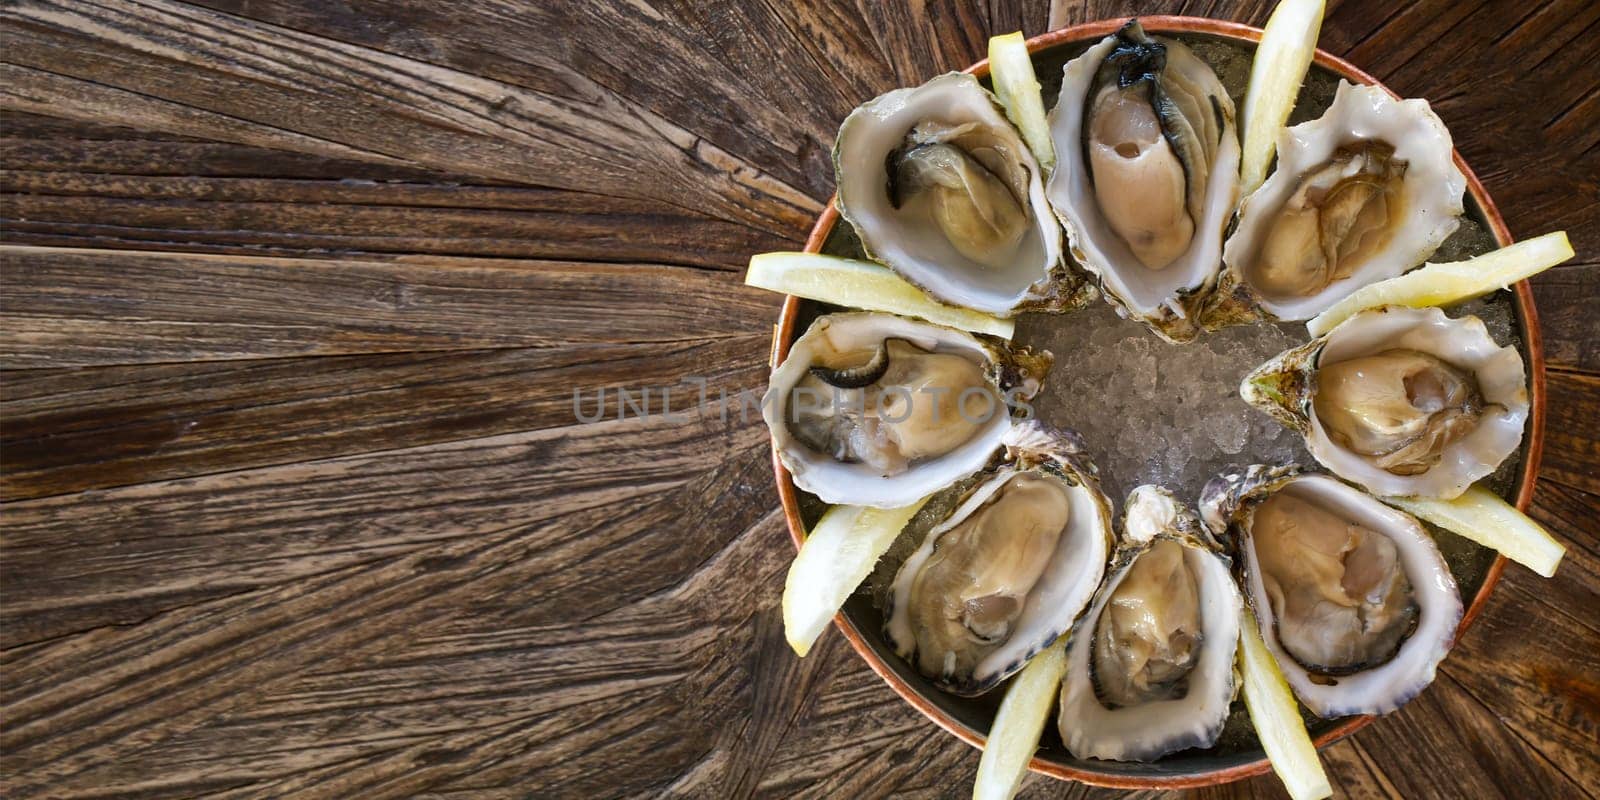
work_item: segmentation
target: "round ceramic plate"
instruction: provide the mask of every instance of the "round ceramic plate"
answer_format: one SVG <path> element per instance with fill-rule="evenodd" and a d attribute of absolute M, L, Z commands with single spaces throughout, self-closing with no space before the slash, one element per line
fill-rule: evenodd
<path fill-rule="evenodd" d="M 1212 748 L 1181 751 L 1149 764 L 1076 759 L 1065 750 L 1053 723 L 1048 725 L 1031 768 L 1036 772 L 1098 785 L 1127 788 L 1178 788 L 1223 783 L 1266 772 L 1269 768 L 1241 701 L 1235 701 L 1221 739 Z M 936 689 L 890 649 L 882 639 L 882 614 L 873 600 L 870 585 L 854 594 L 835 622 L 863 659 L 904 699 L 942 727 L 974 746 L 982 746 L 1005 685 L 979 698 L 959 698 Z M 1532 409 L 1521 449 L 1488 480 L 1488 486 L 1523 510 L 1532 496 L 1542 433 L 1544 385 L 1542 350 L 1531 295 L 1525 284 L 1449 309 L 1453 317 L 1471 313 L 1484 319 L 1498 342 L 1519 347 L 1528 366 Z M 1201 18 L 1164 16 L 1140 18 L 1146 31 L 1182 40 L 1212 65 L 1239 107 L 1242 103 L 1250 61 L 1262 31 L 1249 26 Z M 1467 178 L 1466 216 L 1461 229 L 1434 255 L 1435 262 L 1465 258 L 1512 242 L 1500 216 L 1474 174 L 1456 153 L 1455 160 Z M 1483 607 L 1506 560 L 1451 533 L 1432 530 L 1469 605 L 1457 634 L 1461 636 Z M 1027 42 L 1048 108 L 1054 105 L 1064 64 L 1127 21 L 1118 19 L 1079 25 L 1038 36 Z M 1073 368 L 1071 352 L 1064 360 L 1062 349 L 1092 340 L 1095 327 L 1122 324 L 1102 308 L 1055 316 L 1028 315 L 1020 319 L 1016 341 L 1057 351 L 1056 371 Z M 1351 64 L 1318 50 L 1290 124 L 1317 117 L 1325 110 L 1340 79 L 1377 85 L 1377 81 Z M 775 476 L 795 546 L 826 508 L 818 499 L 795 488 L 785 468 L 774 458 Z M 819 218 L 805 250 L 862 259 L 859 242 L 831 205 Z M 792 297 L 786 300 L 776 331 L 771 363 L 780 364 L 793 340 L 818 316 L 838 309 Z M 1325 720 L 1306 715 L 1307 725 L 1318 746 L 1328 745 L 1373 721 L 1368 717 Z M 1132 484 L 1109 474 L 1101 461 L 1102 478 L 1119 514 L 1124 493 Z M 1040 415 L 1050 423 L 1082 430 L 1086 420 L 1041 406 Z M 1279 325 L 1262 333 L 1307 339 L 1303 326 Z M 1264 359 L 1251 352 L 1233 367 L 1241 374 Z M 967 70 L 988 85 L 988 62 L 980 62 Z M 1249 445 L 1237 454 L 1236 464 L 1253 463 Z M 1241 414 L 1258 414 L 1238 401 Z M 1113 406 L 1094 413 L 1122 413 Z M 1298 461 L 1314 465 L 1302 451 Z M 1081 416 L 1081 404 L 1067 404 Z M 1097 443 L 1090 437 L 1091 456 Z"/>

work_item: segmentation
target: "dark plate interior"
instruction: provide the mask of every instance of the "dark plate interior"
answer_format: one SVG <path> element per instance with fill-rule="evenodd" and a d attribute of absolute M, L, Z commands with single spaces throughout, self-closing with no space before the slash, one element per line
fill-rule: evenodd
<path fill-rule="evenodd" d="M 1054 724 L 1047 725 L 1038 756 L 1047 762 L 1101 775 L 1150 778 L 1179 777 L 1224 770 L 1264 758 L 1241 701 L 1236 701 L 1221 739 L 1213 748 L 1183 751 L 1149 764 L 1074 759 L 1064 748 Z M 886 646 L 881 633 L 883 618 L 868 589 L 862 588 L 847 602 L 843 613 L 870 649 L 904 682 L 962 726 L 980 735 L 989 729 L 1004 686 L 978 698 L 961 698 L 938 690 Z M 1195 34 L 1177 36 L 1213 66 L 1238 107 L 1242 105 L 1254 43 L 1230 38 Z M 1513 293 L 1504 291 L 1449 309 L 1452 316 L 1472 313 L 1484 319 L 1492 335 L 1503 344 L 1515 344 L 1532 365 L 1523 323 Z M 1497 554 L 1452 534 L 1434 528 L 1433 532 L 1468 603 L 1479 594 Z M 1468 191 L 1464 224 L 1434 257 L 1435 261 L 1457 260 L 1496 248 L 1492 224 L 1475 198 Z M 1290 124 L 1319 117 L 1331 101 L 1340 75 L 1314 63 L 1303 88 Z M 1033 53 L 1035 69 L 1041 81 L 1047 108 L 1054 105 L 1063 65 L 1089 47 L 1093 40 L 1050 47 Z M 1522 448 L 1487 481 L 1507 502 L 1515 502 L 1528 445 L 1526 436 Z M 864 258 L 855 234 L 842 219 L 829 235 L 822 249 L 827 254 Z M 793 331 L 798 337 L 817 316 L 840 309 L 811 301 L 802 301 Z M 808 529 L 827 507 L 813 496 L 797 490 L 801 516 Z M 1344 720 L 1322 720 L 1303 712 L 1313 737 L 1337 727 Z M 1070 314 L 1054 317 L 1063 326 L 1072 326 L 1076 317 Z M 1119 514 L 1122 498 L 1112 498 Z M 1304 464 L 1315 466 L 1307 454 Z"/>

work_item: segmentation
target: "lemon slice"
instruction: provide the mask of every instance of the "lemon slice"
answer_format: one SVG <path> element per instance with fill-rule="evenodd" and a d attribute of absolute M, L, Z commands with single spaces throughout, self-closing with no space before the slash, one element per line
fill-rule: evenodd
<path fill-rule="evenodd" d="M 912 316 L 956 328 L 1011 339 L 1015 323 L 978 312 L 941 304 L 885 267 L 869 262 L 805 252 L 775 252 L 756 255 L 751 258 L 745 281 L 747 285 L 837 305 Z"/>
<path fill-rule="evenodd" d="M 1055 164 L 1055 155 L 1043 105 L 1041 91 L 1022 32 L 1014 33 L 993 37 L 989 40 L 988 51 L 991 82 L 1010 120 L 1018 129 L 1043 170 L 1050 171 Z"/>
<path fill-rule="evenodd" d="M 1279 135 L 1296 103 L 1300 88 L 1313 57 L 1324 12 L 1324 0 L 1282 0 L 1271 15 L 1255 54 L 1243 108 L 1244 130 L 1243 134 L 1240 196 L 1253 192 L 1263 181 L 1272 162 Z"/>
<path fill-rule="evenodd" d="M 797 654 L 804 656 L 856 587 L 864 580 L 878 560 L 925 502 L 925 498 L 909 506 L 891 509 L 876 509 L 853 506 L 834 506 L 825 513 L 807 537 L 788 571 L 782 601 L 782 613 L 786 638 Z"/>
<path fill-rule="evenodd" d="M 1565 547 L 1552 537 L 1544 528 L 1493 493 L 1479 485 L 1475 485 L 1453 500 L 1433 500 L 1406 498 L 1383 498 L 1386 502 L 1481 545 L 1495 550 L 1545 577 L 1552 577 L 1565 553 Z"/>
<path fill-rule="evenodd" d="M 974 800 L 1009 800 L 1016 792 L 1036 751 L 1066 669 L 1066 652 L 1062 642 L 1058 641 L 1035 656 L 1012 681 L 1001 703 L 990 730 L 977 772 L 973 795 Z"/>
<path fill-rule="evenodd" d="M 1313 337 L 1321 336 L 1361 310 L 1384 305 L 1400 305 L 1417 307 L 1449 305 L 1502 289 L 1572 258 L 1574 254 L 1566 233 L 1559 231 L 1523 241 L 1461 262 L 1429 264 L 1406 274 L 1364 286 L 1307 322 L 1307 329 Z"/>
<path fill-rule="evenodd" d="M 1315 800 L 1331 796 L 1332 790 L 1316 751 L 1303 723 L 1295 699 L 1278 666 L 1261 637 L 1256 620 L 1249 609 L 1244 609 L 1240 632 L 1239 661 L 1243 679 L 1244 700 L 1253 725 L 1272 766 L 1292 798 L 1296 800 Z"/>

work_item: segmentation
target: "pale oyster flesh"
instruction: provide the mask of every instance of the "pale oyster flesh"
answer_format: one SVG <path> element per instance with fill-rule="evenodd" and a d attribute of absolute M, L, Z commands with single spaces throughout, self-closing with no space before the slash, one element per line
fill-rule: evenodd
<path fill-rule="evenodd" d="M 1484 411 L 1484 401 L 1473 376 L 1428 353 L 1404 349 L 1393 349 L 1324 366 L 1317 374 L 1311 401 L 1330 438 L 1349 450 L 1369 457 L 1373 465 L 1399 476 L 1423 473 L 1439 462 L 1446 447 L 1473 431 Z"/>
<path fill-rule="evenodd" d="M 1067 648 L 1067 671 L 1062 685 L 1058 723 L 1064 744 L 1078 758 L 1148 761 L 1185 748 L 1211 746 L 1221 733 L 1234 695 L 1233 663 L 1243 602 L 1225 557 L 1191 511 L 1179 504 L 1169 491 L 1153 485 L 1141 485 L 1129 495 L 1120 544 L 1109 575 Z"/>
<path fill-rule="evenodd" d="M 1045 187 L 1050 202 L 1066 228 L 1074 256 L 1100 279 L 1104 295 L 1121 311 L 1170 341 L 1188 341 L 1197 333 L 1196 311 L 1215 280 L 1220 262 L 1223 233 L 1237 197 L 1239 152 L 1232 100 L 1209 64 L 1180 42 L 1149 37 L 1135 20 L 1065 65 L 1059 100 L 1050 115 L 1051 135 L 1061 162 Z"/>
<path fill-rule="evenodd" d="M 843 463 L 867 462 L 886 475 L 900 474 L 918 459 L 941 456 L 969 440 L 992 415 L 1004 412 L 1002 403 L 992 395 L 981 365 L 964 355 L 930 352 L 902 339 L 887 339 L 871 350 L 842 353 L 811 369 L 796 385 L 787 424 L 798 441 Z"/>
<path fill-rule="evenodd" d="M 1453 576 L 1431 535 L 1415 518 L 1329 476 L 1302 472 L 1297 467 L 1259 465 L 1214 479 L 1202 493 L 1202 510 L 1208 529 L 1235 541 L 1242 569 L 1240 579 L 1266 645 L 1299 701 L 1321 717 L 1388 713 L 1412 698 L 1430 683 L 1452 643 L 1464 608 Z"/>
<path fill-rule="evenodd" d="M 1426 261 L 1459 226 L 1466 180 L 1454 161 L 1451 135 L 1425 100 L 1397 100 L 1378 86 L 1358 86 L 1341 81 L 1331 105 L 1319 118 L 1280 131 L 1275 169 L 1258 189 L 1240 201 L 1236 225 L 1223 248 L 1224 267 L 1215 292 L 1208 299 L 1200 317 L 1208 330 L 1263 318 L 1288 321 L 1309 319 L 1365 285 L 1399 275 Z"/>
<path fill-rule="evenodd" d="M 1387 244 L 1405 212 L 1401 186 L 1407 163 L 1394 157 L 1394 148 L 1381 141 L 1370 140 L 1339 148 L 1329 161 L 1300 177 L 1284 207 L 1270 225 L 1257 260 L 1250 266 L 1252 281 L 1267 297 L 1278 300 L 1309 296 L 1353 275 L 1366 261 Z"/>
<path fill-rule="evenodd" d="M 1098 697 L 1110 708 L 1181 697 L 1187 690 L 1187 678 L 1197 661 L 1204 633 L 1201 624 L 1197 578 L 1187 564 L 1183 546 L 1172 539 L 1156 542 L 1134 562 L 1113 593 L 1096 627 L 1093 653 Z"/>
<path fill-rule="evenodd" d="M 1011 636 L 1028 595 L 1041 576 L 1065 529 L 1069 516 L 1070 499 L 1058 482 L 1029 473 L 1017 473 L 981 508 L 941 536 L 939 543 L 912 583 L 908 610 L 921 671 L 930 674 L 970 674 L 981 660 Z"/>
<path fill-rule="evenodd" d="M 1130 29 L 1100 65 L 1089 104 L 1084 143 L 1099 208 L 1110 225 L 1147 269 L 1165 269 L 1189 247 L 1198 221 L 1203 218 L 1206 183 L 1224 122 L 1214 96 L 1191 94 L 1193 87 L 1179 75 L 1166 76 L 1168 46 Z"/>
<path fill-rule="evenodd" d="M 891 205 L 914 215 L 930 217 L 950 244 L 965 257 L 989 269 L 1004 268 L 1013 258 L 1031 223 L 1027 208 L 1027 173 L 1002 141 L 990 129 L 973 122 L 952 126 L 928 120 L 912 128 L 901 147 L 890 154 L 889 191 Z"/>
<path fill-rule="evenodd" d="M 1304 666 L 1326 674 L 1348 673 L 1390 660 L 1414 625 L 1419 610 L 1394 542 L 1380 532 L 1344 518 L 1298 496 L 1291 489 L 1272 495 L 1255 510 L 1252 534 L 1257 562 L 1276 621 L 1278 638 L 1287 652 Z"/>
<path fill-rule="evenodd" d="M 1092 299 L 1092 288 L 1062 260 L 1060 227 L 1045 200 L 1041 167 L 994 97 L 970 74 L 952 73 L 935 77 L 921 86 L 892 90 L 857 108 L 842 122 L 833 152 L 839 213 L 859 237 L 865 256 L 885 265 L 941 302 L 1004 317 L 1026 310 L 1060 311 L 1080 306 Z"/>

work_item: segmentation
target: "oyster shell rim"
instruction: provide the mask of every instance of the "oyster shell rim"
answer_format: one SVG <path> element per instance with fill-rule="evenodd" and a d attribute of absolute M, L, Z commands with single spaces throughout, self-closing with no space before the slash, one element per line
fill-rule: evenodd
<path fill-rule="evenodd" d="M 865 256 L 922 290 L 936 302 L 1008 319 L 1025 312 L 1067 312 L 1087 305 L 1095 299 L 1096 290 L 1086 274 L 1066 257 L 1065 237 L 1045 196 L 1046 173 L 1011 122 L 997 98 L 968 71 L 951 71 L 936 75 L 915 86 L 895 88 L 881 94 L 852 110 L 840 124 L 830 155 L 837 190 L 828 205 L 856 230 Z M 846 203 L 845 181 L 841 181 L 844 145 L 848 132 L 864 124 L 863 118 L 870 117 L 881 121 L 884 115 L 873 106 L 884 103 L 905 106 L 919 92 L 929 88 L 942 89 L 948 84 L 953 90 L 977 89 L 989 103 L 988 108 L 1014 137 L 1025 160 L 1023 166 L 1028 171 L 1030 228 L 1040 235 L 1045 257 L 1039 275 L 1012 298 L 1006 308 L 961 302 L 934 288 L 925 276 L 909 274 L 903 266 L 888 260 L 876 234 L 864 234 L 856 214 Z"/>
<path fill-rule="evenodd" d="M 1514 345 L 1500 345 L 1488 332 L 1482 319 L 1474 315 L 1452 316 L 1440 308 L 1387 305 L 1361 310 L 1321 336 L 1284 351 L 1255 368 L 1241 381 L 1239 395 L 1248 405 L 1265 412 L 1301 436 L 1307 450 L 1321 466 L 1343 480 L 1354 483 L 1375 496 L 1455 499 L 1478 481 L 1490 475 L 1522 446 L 1533 404 L 1528 384 L 1528 365 Z M 1338 363 L 1348 357 L 1376 351 L 1365 325 L 1400 336 L 1402 341 L 1459 345 L 1464 352 L 1436 355 L 1464 370 L 1469 367 L 1489 406 L 1471 432 L 1442 449 L 1440 462 L 1420 473 L 1405 476 L 1385 471 L 1332 439 L 1314 408 L 1315 376 L 1327 351 L 1332 350 Z"/>
<path fill-rule="evenodd" d="M 1073 637 L 1067 644 L 1067 670 L 1058 693 L 1057 723 L 1065 746 L 1076 758 L 1154 763 L 1170 753 L 1189 748 L 1213 746 L 1224 728 L 1240 685 L 1234 669 L 1244 599 L 1233 576 L 1233 560 L 1200 521 L 1196 512 L 1163 487 L 1147 484 L 1134 488 L 1124 504 L 1122 533 L 1101 586 L 1073 629 Z M 1202 583 L 1203 605 L 1219 604 L 1229 612 L 1221 622 L 1226 637 L 1220 640 L 1208 635 L 1202 644 L 1203 652 L 1193 669 L 1221 669 L 1220 684 L 1213 686 L 1211 696 L 1198 698 L 1203 710 L 1217 716 L 1200 720 L 1200 724 L 1173 722 L 1156 732 L 1167 740 L 1148 746 L 1155 754 L 1144 758 L 1145 750 L 1130 751 L 1132 745 L 1068 736 L 1064 726 L 1070 708 L 1079 722 L 1085 721 L 1081 708 L 1100 718 L 1140 713 L 1136 710 L 1106 708 L 1095 694 L 1091 662 L 1098 618 L 1136 560 L 1158 540 L 1171 540 L 1214 561 L 1199 578 Z M 1148 491 L 1175 506 L 1169 523 L 1158 529 L 1133 531 L 1134 498 Z M 1189 703 L 1197 687 L 1192 684 L 1184 697 L 1154 702 L 1167 708 L 1179 708 Z M 1204 586 L 1220 577 L 1224 591 L 1219 597 Z M 1089 671 L 1087 685 L 1073 681 L 1079 668 Z M 1203 709 L 1207 701 L 1221 705 L 1213 710 Z M 1075 742 L 1086 748 L 1083 755 L 1076 754 Z"/>
<path fill-rule="evenodd" d="M 1249 466 L 1244 473 L 1218 476 L 1202 492 L 1201 513 L 1206 529 L 1225 544 L 1233 556 L 1244 599 L 1255 615 L 1264 643 L 1282 671 L 1298 702 L 1320 717 L 1336 718 L 1354 715 L 1383 715 L 1395 710 L 1427 689 L 1464 628 L 1465 606 L 1454 577 L 1425 523 L 1333 474 L 1294 466 L 1257 465 Z M 1369 517 L 1388 517 L 1406 536 L 1427 546 L 1419 556 L 1411 548 L 1401 547 L 1408 577 L 1419 601 L 1420 616 L 1392 659 L 1379 666 L 1339 675 L 1332 685 L 1323 685 L 1310 676 L 1313 672 L 1288 653 L 1277 636 L 1274 610 L 1260 598 L 1265 589 L 1254 549 L 1249 546 L 1250 532 L 1239 529 L 1237 518 L 1242 514 L 1253 516 L 1255 509 L 1270 496 L 1298 482 L 1310 482 L 1318 493 L 1331 492 L 1352 503 L 1372 509 Z M 1401 684 L 1388 686 L 1388 693 L 1364 704 L 1336 700 L 1338 683 L 1366 684 L 1394 666 L 1401 671 Z M 1412 566 L 1435 570 L 1434 580 L 1420 580 L 1424 574 L 1412 574 Z M 1432 653 L 1427 652 L 1425 635 L 1437 642 Z M 1391 532 L 1383 534 L 1400 545 Z M 1421 603 L 1423 597 L 1433 598 L 1433 603 Z M 1425 565 L 1412 559 L 1429 560 Z"/>
<path fill-rule="evenodd" d="M 1147 270 L 1168 283 L 1175 281 L 1179 284 L 1147 309 L 1138 307 L 1120 273 L 1126 266 L 1113 263 L 1128 252 L 1114 257 L 1108 250 L 1127 250 L 1127 245 L 1110 232 L 1113 239 L 1107 246 L 1089 234 L 1090 222 L 1108 228 L 1098 206 L 1087 215 L 1078 213 L 1074 205 L 1093 202 L 1093 187 L 1088 178 L 1081 147 L 1056 145 L 1059 162 L 1045 184 L 1045 197 L 1065 233 L 1068 254 L 1092 277 L 1101 296 L 1123 315 L 1140 322 L 1159 337 L 1178 344 L 1194 340 L 1199 333 L 1201 310 L 1217 282 L 1223 267 L 1222 253 L 1238 199 L 1238 170 L 1242 152 L 1239 137 L 1237 104 L 1224 93 L 1230 107 L 1219 135 L 1218 148 L 1205 191 L 1206 218 L 1197 222 L 1191 243 L 1175 261 L 1159 271 Z M 1060 94 L 1065 94 L 1078 71 L 1088 90 L 1092 90 L 1095 73 L 1116 44 L 1116 37 L 1127 24 L 1140 23 L 1141 33 L 1152 36 L 1163 32 L 1142 24 L 1150 18 L 1133 17 L 1064 65 Z M 1080 108 L 1063 115 L 1059 101 L 1046 115 L 1053 143 L 1059 129 L 1074 140 L 1080 139 L 1085 122 Z M 1187 275 L 1174 271 L 1188 269 Z"/>
<path fill-rule="evenodd" d="M 1017 474 L 1039 472 L 1065 485 L 1071 498 L 1069 527 L 1076 522 L 1099 528 L 1088 531 L 1101 556 L 1082 565 L 1094 578 L 1068 587 L 1059 605 L 1040 609 L 1031 598 L 1024 613 L 1045 614 L 1048 621 L 1060 614 L 1064 619 L 1023 645 L 1021 654 L 992 667 L 992 674 L 963 681 L 923 676 L 936 687 L 960 696 L 975 696 L 985 693 L 1023 668 L 1033 656 L 1052 646 L 1073 629 L 1094 600 L 1108 570 L 1115 545 L 1113 502 L 1100 488 L 1095 466 L 1081 457 L 1081 439 L 1074 431 L 1054 429 L 1037 422 L 1022 422 L 1011 427 L 1004 438 L 1006 460 L 978 473 L 983 477 L 964 492 L 948 516 L 923 533 L 924 538 L 896 572 L 890 595 L 890 605 L 884 609 L 883 640 L 915 672 L 919 667 L 911 663 L 917 642 L 897 642 L 895 631 L 902 617 L 896 604 L 903 592 L 910 593 L 911 585 L 901 586 L 901 580 L 914 581 L 914 575 L 905 575 L 906 569 L 919 569 L 934 549 L 937 538 L 983 507 Z M 1009 641 L 982 658 L 980 666 L 988 662 L 1009 645 Z M 1089 516 L 1078 520 L 1078 504 L 1087 499 Z M 1071 608 L 1069 616 L 1062 609 Z"/>

